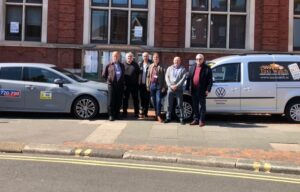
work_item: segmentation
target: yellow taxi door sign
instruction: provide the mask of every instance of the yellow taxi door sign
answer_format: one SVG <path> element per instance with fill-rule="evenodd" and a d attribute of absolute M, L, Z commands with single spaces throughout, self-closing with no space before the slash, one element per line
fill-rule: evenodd
<path fill-rule="evenodd" d="M 41 91 L 40 94 L 40 99 L 43 100 L 52 100 L 52 92 L 46 91 Z"/>

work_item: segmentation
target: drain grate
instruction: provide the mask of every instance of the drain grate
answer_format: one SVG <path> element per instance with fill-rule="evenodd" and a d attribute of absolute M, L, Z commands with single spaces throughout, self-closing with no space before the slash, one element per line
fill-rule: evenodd
<path fill-rule="evenodd" d="M 300 152 L 300 144 L 294 143 L 270 143 L 271 146 L 274 150 L 279 151 L 291 151 Z"/>

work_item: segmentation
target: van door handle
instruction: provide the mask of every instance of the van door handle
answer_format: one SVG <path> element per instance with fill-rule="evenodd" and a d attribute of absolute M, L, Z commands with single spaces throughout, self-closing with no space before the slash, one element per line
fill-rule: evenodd
<path fill-rule="evenodd" d="M 25 85 L 25 88 L 28 89 L 33 90 L 35 87 L 32 85 Z"/>
<path fill-rule="evenodd" d="M 243 88 L 245 91 L 250 91 L 252 89 L 249 87 Z"/>

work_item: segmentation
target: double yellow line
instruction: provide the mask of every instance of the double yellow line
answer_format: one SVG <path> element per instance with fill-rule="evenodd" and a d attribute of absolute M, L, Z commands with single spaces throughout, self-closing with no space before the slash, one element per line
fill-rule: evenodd
<path fill-rule="evenodd" d="M 279 177 L 267 175 L 250 174 L 244 173 L 239 173 L 224 171 L 219 171 L 200 169 L 179 167 L 165 166 L 153 165 L 149 165 L 130 163 L 114 162 L 98 161 L 99 160 L 82 159 L 60 158 L 48 157 L 20 156 L 12 155 L 0 155 L 0 160 L 7 160 L 26 161 L 35 162 L 58 163 L 67 164 L 92 166 L 107 167 L 120 168 L 142 170 L 168 172 L 200 175 L 215 176 L 233 178 L 254 180 L 267 181 L 283 183 L 298 184 L 300 185 L 300 179 L 284 177 Z"/>

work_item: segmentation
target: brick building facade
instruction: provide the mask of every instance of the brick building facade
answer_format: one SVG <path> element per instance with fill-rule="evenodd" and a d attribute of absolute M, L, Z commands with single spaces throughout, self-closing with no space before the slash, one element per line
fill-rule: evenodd
<path fill-rule="evenodd" d="M 161 60 L 164 65 L 172 64 L 172 58 L 177 55 L 181 56 L 185 65 L 192 61 L 196 53 L 204 53 L 207 59 L 211 59 L 225 55 L 261 52 L 285 52 L 296 53 L 300 46 L 298 38 L 300 29 L 300 1 L 296 0 L 221 0 L 217 1 L 207 0 L 118 0 L 4 0 L 0 0 L 0 62 L 31 62 L 52 63 L 64 68 L 77 69 L 81 68 L 84 62 L 85 50 L 98 50 L 99 58 L 103 51 L 119 50 L 124 52 L 132 51 L 137 55 L 145 51 L 161 53 Z M 119 34 L 115 31 L 123 30 L 119 26 L 128 20 L 127 35 Z M 40 33 L 35 33 L 36 29 L 40 29 L 41 33 L 39 41 L 31 41 L 25 39 Z M 17 7 L 21 10 L 19 22 L 14 21 Z M 41 19 L 40 28 L 36 28 L 38 22 L 35 18 L 38 14 Z M 29 7 L 39 7 L 39 11 Z M 201 28 L 199 23 L 205 21 Z M 116 12 L 123 12 L 123 16 Z M 234 37 L 239 43 L 234 42 Z M 15 37 L 20 38 L 15 41 Z"/>

